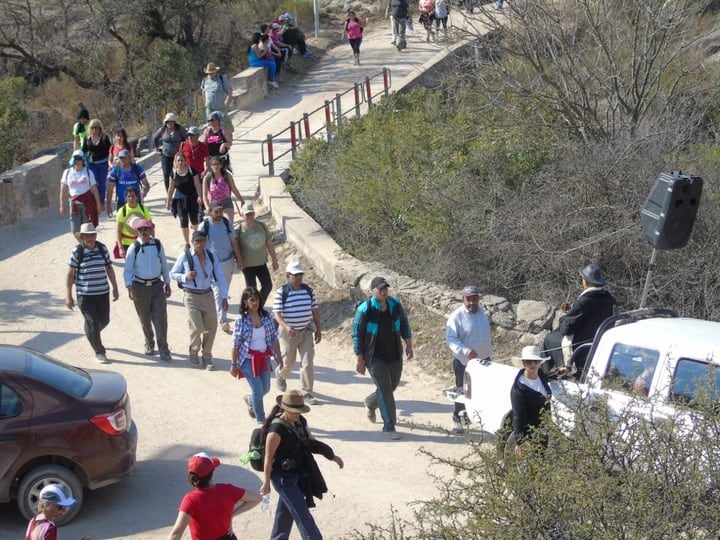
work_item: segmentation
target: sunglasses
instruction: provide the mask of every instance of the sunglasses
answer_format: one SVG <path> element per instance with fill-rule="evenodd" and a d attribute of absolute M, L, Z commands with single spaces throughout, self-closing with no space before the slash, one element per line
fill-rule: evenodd
<path fill-rule="evenodd" d="M 523 360 L 523 363 L 526 364 L 533 364 L 533 365 L 537 364 L 541 364 L 543 362 L 540 360 Z"/>
<path fill-rule="evenodd" d="M 206 239 L 204 238 L 199 238 L 194 240 L 193 241 L 193 242 L 198 243 L 206 242 Z"/>

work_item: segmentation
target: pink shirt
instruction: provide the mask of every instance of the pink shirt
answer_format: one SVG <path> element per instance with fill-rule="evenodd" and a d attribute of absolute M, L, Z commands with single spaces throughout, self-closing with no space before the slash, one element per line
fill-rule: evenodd
<path fill-rule="evenodd" d="M 359 18 L 357 22 L 351 19 L 347 23 L 346 27 L 348 39 L 357 39 L 362 37 L 362 29 L 364 22 Z"/>

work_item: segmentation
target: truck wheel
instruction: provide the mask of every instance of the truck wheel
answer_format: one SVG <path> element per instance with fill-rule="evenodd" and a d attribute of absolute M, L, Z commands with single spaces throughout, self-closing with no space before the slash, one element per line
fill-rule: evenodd
<path fill-rule="evenodd" d="M 505 457 L 506 449 L 506 445 L 513 432 L 511 416 L 506 416 L 502 423 L 502 427 L 495 433 L 495 447 L 498 458 L 502 459 Z"/>
<path fill-rule="evenodd" d="M 63 489 L 67 496 L 76 500 L 75 504 L 69 507 L 67 511 L 56 521 L 56 525 L 60 526 L 68 523 L 77 516 L 82 505 L 83 497 L 83 490 L 80 482 L 72 471 L 64 467 L 55 465 L 46 465 L 31 470 L 25 475 L 20 483 L 17 496 L 17 504 L 21 513 L 26 520 L 31 519 L 37 512 L 39 494 L 43 487 L 50 484 L 57 484 Z"/>

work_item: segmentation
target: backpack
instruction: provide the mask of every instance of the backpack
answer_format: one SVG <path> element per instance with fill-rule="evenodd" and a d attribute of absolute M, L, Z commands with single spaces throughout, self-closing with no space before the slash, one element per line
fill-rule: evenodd
<path fill-rule="evenodd" d="M 188 265 L 188 270 L 193 272 L 194 268 L 194 261 L 189 249 L 187 247 L 184 251 Z M 217 281 L 216 280 L 214 265 L 214 257 L 212 253 L 212 250 L 206 249 L 205 252 L 208 256 L 209 260 L 211 264 L 213 280 Z M 177 281 L 178 288 L 183 289 L 184 287 L 182 281 Z M 196 280 L 192 279 L 194 285 L 197 287 Z"/>
<path fill-rule="evenodd" d="M 209 224 L 208 219 L 204 219 L 202 224 L 199 229 L 204 233 L 206 237 L 209 237 Z M 228 236 L 233 233 L 229 220 L 223 215 L 222 220 L 225 225 Z"/>
<path fill-rule="evenodd" d="M 292 290 L 292 286 L 287 282 L 282 288 L 282 300 L 283 308 L 285 304 L 291 290 Z M 301 290 L 305 290 L 312 299 L 313 289 L 304 283 L 301 283 Z"/>
<path fill-rule="evenodd" d="M 78 265 L 78 273 L 82 263 L 84 259 L 84 244 L 79 242 L 73 252 L 73 253 Z M 109 253 L 106 246 L 102 243 L 96 240 L 96 244 L 97 244 L 102 255 L 109 257 Z"/>
<path fill-rule="evenodd" d="M 267 436 L 267 431 L 264 425 L 256 428 L 252 431 L 249 444 L 249 451 L 246 455 L 253 470 L 260 472 L 264 471 L 265 448 L 265 444 Z M 279 417 L 275 417 L 269 424 L 281 423 L 289 430 L 296 434 L 299 444 L 304 440 L 294 427 L 290 425 L 287 421 Z"/>

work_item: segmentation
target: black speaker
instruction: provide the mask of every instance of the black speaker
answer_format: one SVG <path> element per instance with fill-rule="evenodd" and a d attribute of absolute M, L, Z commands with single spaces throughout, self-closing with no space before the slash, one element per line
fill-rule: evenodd
<path fill-rule="evenodd" d="M 703 178 L 684 174 L 680 172 L 669 173 L 660 173 L 648 197 L 642 207 L 641 214 L 643 234 L 656 249 L 661 250 L 679 249 L 684 247 L 689 240 L 698 210 L 703 183 Z"/>

